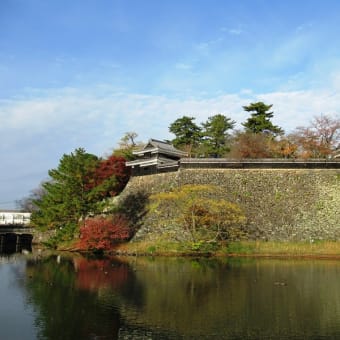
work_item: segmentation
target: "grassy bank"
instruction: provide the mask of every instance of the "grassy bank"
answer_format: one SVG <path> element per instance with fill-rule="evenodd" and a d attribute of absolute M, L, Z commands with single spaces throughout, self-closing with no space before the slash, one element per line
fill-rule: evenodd
<path fill-rule="evenodd" d="M 241 242 L 223 243 L 207 243 L 197 242 L 193 243 L 189 242 L 184 243 L 164 242 L 155 243 L 147 242 L 135 242 L 123 244 L 116 247 L 114 252 L 120 254 L 144 256 L 231 256 L 288 257 L 340 257 L 340 242 L 323 241 L 315 242 L 276 242 L 246 241 Z"/>

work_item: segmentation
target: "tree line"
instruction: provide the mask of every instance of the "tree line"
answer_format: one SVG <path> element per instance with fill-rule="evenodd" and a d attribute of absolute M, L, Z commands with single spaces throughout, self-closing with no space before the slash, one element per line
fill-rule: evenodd
<path fill-rule="evenodd" d="M 314 117 L 307 127 L 297 127 L 291 134 L 286 134 L 282 128 L 272 123 L 273 116 L 272 105 L 268 105 L 262 102 L 256 102 L 242 107 L 245 111 L 250 113 L 250 117 L 242 124 L 243 130 L 235 130 L 236 121 L 222 114 L 217 114 L 209 117 L 205 123 L 197 124 L 194 117 L 185 115 L 170 124 L 169 131 L 176 136 L 171 142 L 176 147 L 187 152 L 190 157 L 220 157 L 243 158 L 327 158 L 336 152 L 340 145 L 340 117 L 334 118 L 323 114 Z"/>

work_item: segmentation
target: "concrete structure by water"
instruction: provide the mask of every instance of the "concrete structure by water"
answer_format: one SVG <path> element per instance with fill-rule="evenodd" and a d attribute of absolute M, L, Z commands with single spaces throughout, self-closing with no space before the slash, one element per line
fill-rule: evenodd
<path fill-rule="evenodd" d="M 0 253 L 8 253 L 21 252 L 22 250 L 26 250 L 30 251 L 32 246 L 33 234 L 33 230 L 29 226 L 30 221 L 31 213 L 27 212 L 23 212 L 15 210 L 0 210 Z"/>
<path fill-rule="evenodd" d="M 15 210 L 0 210 L 0 225 L 28 225 L 30 222 L 31 213 L 27 212 L 23 212 Z"/>
<path fill-rule="evenodd" d="M 32 247 L 32 242 L 33 236 L 32 234 L 24 233 L 21 234 L 12 232 L 9 232 L 5 233 L 0 233 L 0 253 L 11 253 L 20 252 L 23 250 L 31 251 Z"/>

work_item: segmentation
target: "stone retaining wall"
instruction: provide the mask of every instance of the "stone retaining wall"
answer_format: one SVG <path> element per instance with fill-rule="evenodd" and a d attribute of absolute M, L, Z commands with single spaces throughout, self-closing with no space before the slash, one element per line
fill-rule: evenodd
<path fill-rule="evenodd" d="M 167 191 L 184 184 L 210 184 L 218 186 L 219 190 L 217 195 L 230 201 L 238 203 L 244 211 L 247 218 L 247 226 L 250 239 L 290 241 L 340 240 L 340 171 L 336 169 L 187 169 L 182 169 L 178 172 L 152 175 L 132 178 L 121 195 L 121 199 L 141 193 L 146 197 L 151 193 Z M 150 239 L 155 234 L 175 235 L 179 231 L 171 230 L 173 226 L 159 226 L 155 217 L 149 211 L 140 216 L 140 228 L 134 239 Z"/>

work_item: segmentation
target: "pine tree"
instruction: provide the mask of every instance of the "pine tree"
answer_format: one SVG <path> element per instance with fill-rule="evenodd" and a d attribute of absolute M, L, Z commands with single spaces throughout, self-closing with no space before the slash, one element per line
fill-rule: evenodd
<path fill-rule="evenodd" d="M 177 137 L 171 142 L 175 145 L 173 146 L 186 150 L 190 155 L 195 147 L 197 147 L 201 140 L 201 128 L 194 123 L 195 118 L 193 117 L 183 116 L 172 123 L 169 128 L 169 131 Z"/>
<path fill-rule="evenodd" d="M 203 128 L 204 144 L 205 147 L 209 156 L 218 157 L 224 157 L 225 153 L 229 151 L 228 143 L 229 135 L 228 131 L 232 129 L 236 122 L 225 116 L 221 114 L 217 114 L 208 118 L 207 122 L 202 123 Z"/>
<path fill-rule="evenodd" d="M 257 133 L 261 133 L 266 132 L 275 135 L 284 134 L 284 130 L 277 126 L 272 124 L 271 119 L 273 116 L 273 112 L 269 112 L 273 105 L 267 105 L 262 102 L 251 103 L 251 104 L 247 106 L 243 106 L 243 109 L 248 112 L 251 112 L 251 117 L 244 123 L 241 124 L 246 128 L 246 132 Z"/>
<path fill-rule="evenodd" d="M 70 228 L 70 234 L 76 230 L 79 220 L 84 219 L 87 214 L 93 207 L 94 203 L 90 196 L 90 184 L 93 178 L 94 173 L 98 164 L 98 158 L 94 155 L 87 153 L 81 148 L 79 148 L 69 155 L 64 154 L 60 161 L 58 168 L 50 170 L 49 173 L 51 180 L 43 184 L 46 194 L 39 200 L 35 202 L 39 209 L 32 214 L 32 221 L 33 225 L 42 229 L 55 229 Z M 71 239 L 73 235 L 68 235 Z"/>

